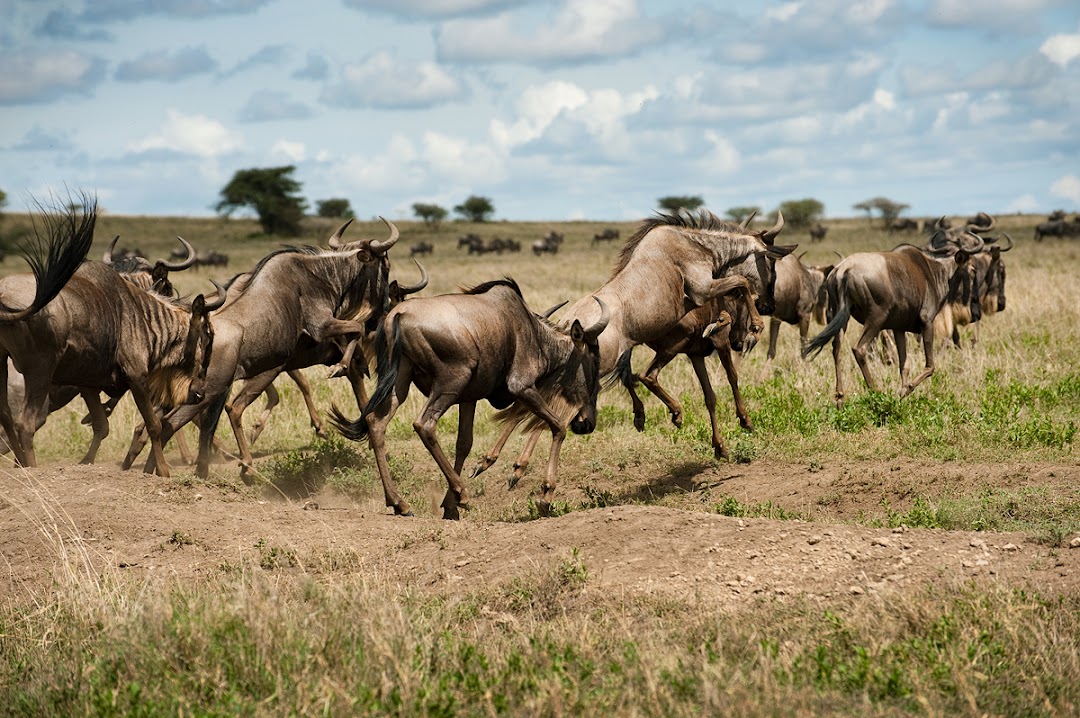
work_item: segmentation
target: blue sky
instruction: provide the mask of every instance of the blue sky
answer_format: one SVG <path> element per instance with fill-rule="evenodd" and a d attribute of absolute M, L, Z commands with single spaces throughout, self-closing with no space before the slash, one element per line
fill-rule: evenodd
<path fill-rule="evenodd" d="M 211 215 L 221 189 L 237 169 L 293 164 L 307 200 L 347 197 L 359 216 L 412 217 L 413 202 L 434 202 L 449 209 L 473 193 L 491 198 L 498 218 L 516 220 L 635 220 L 651 213 L 662 195 L 700 195 L 718 213 L 743 204 L 772 210 L 785 199 L 821 199 L 829 216 L 854 216 L 853 204 L 880 195 L 909 205 L 913 216 L 1080 208 L 1080 4 L 1073 0 L 832 0 L 767 3 L 630 0 L 84 0 L 60 1 L 0 0 L 0 183 L 11 211 L 63 185 L 95 191 L 106 211 L 119 214 Z"/>

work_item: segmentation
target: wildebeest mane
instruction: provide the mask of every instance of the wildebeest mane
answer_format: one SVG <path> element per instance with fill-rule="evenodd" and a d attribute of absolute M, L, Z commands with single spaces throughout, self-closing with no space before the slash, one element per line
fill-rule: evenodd
<path fill-rule="evenodd" d="M 279 255 L 288 254 L 300 254 L 310 256 L 321 254 L 323 252 L 320 248 L 308 245 L 299 246 L 285 245 L 280 249 L 276 250 L 265 256 L 260 260 L 250 272 L 250 275 L 244 285 L 238 293 L 241 294 L 249 288 L 256 278 L 261 272 L 268 262 Z"/>
<path fill-rule="evenodd" d="M 498 286 L 503 286 L 511 288 L 517 295 L 523 299 L 523 295 L 519 286 L 514 279 L 505 276 L 503 279 L 491 280 L 470 288 L 462 288 L 462 293 L 468 295 L 475 295 L 482 294 Z"/>
<path fill-rule="evenodd" d="M 695 231 L 746 232 L 737 224 L 723 220 L 707 209 L 703 208 L 696 212 L 682 210 L 667 212 L 657 212 L 651 217 L 642 220 L 635 231 L 627 240 L 621 250 L 612 274 L 613 277 L 625 268 L 639 243 L 652 231 L 660 227 L 671 227 Z"/>

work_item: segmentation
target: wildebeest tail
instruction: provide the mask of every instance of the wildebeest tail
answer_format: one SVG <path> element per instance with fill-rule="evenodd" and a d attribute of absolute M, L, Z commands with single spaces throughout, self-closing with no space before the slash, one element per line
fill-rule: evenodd
<path fill-rule="evenodd" d="M 632 349 L 628 349 L 618 358 L 613 375 L 627 390 L 633 392 L 638 381 L 638 377 L 633 371 L 631 364 L 632 354 Z"/>
<path fill-rule="evenodd" d="M 350 440 L 357 441 L 367 438 L 368 430 L 367 416 L 389 400 L 395 389 L 402 352 L 400 336 L 400 317 L 396 316 L 392 320 L 389 339 L 387 338 L 385 323 L 379 328 L 375 338 L 378 380 L 375 390 L 357 420 L 351 421 L 344 416 L 336 406 L 331 407 L 331 421 L 342 435 Z"/>
<path fill-rule="evenodd" d="M 851 317 L 851 311 L 846 298 L 846 292 L 841 284 L 839 290 L 838 305 L 836 313 L 832 319 L 819 334 L 810 340 L 802 350 L 801 355 L 804 359 L 815 357 L 832 339 L 845 329 Z"/>
<path fill-rule="evenodd" d="M 39 311 L 57 296 L 84 260 L 91 246 L 97 217 L 97 203 L 96 198 L 83 194 L 76 198 L 70 198 L 66 204 L 51 208 L 38 204 L 39 216 L 34 219 L 34 229 L 31 237 L 23 242 L 21 247 L 36 279 L 36 292 L 33 302 L 27 307 L 19 309 L 9 307 L 0 302 L 0 321 L 13 322 L 21 320 Z"/>

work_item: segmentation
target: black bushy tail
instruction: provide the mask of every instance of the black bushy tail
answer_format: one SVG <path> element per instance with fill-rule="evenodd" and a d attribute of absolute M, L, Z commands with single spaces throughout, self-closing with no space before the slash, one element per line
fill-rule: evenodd
<path fill-rule="evenodd" d="M 39 311 L 57 296 L 84 260 L 92 244 L 97 215 L 97 199 L 81 193 L 78 198 L 69 198 L 68 204 L 50 208 L 36 202 L 40 216 L 34 220 L 34 234 L 20 246 L 36 280 L 36 293 L 31 305 L 22 309 L 10 308 L 0 302 L 0 321 L 12 322 L 21 320 Z M 39 230 L 38 219 L 42 225 Z"/>
<path fill-rule="evenodd" d="M 378 330 L 375 341 L 378 381 L 374 392 L 358 419 L 351 421 L 345 417 L 335 405 L 331 410 L 331 421 L 344 437 L 354 441 L 359 441 L 367 437 L 368 429 L 367 417 L 390 398 L 395 389 L 402 352 L 400 337 L 400 316 L 394 316 L 391 325 L 391 335 L 388 342 L 385 329 L 385 322 Z"/>
<path fill-rule="evenodd" d="M 632 351 L 632 347 L 621 354 L 618 359 L 613 373 L 619 382 L 629 391 L 633 393 L 638 382 L 638 378 L 631 367 Z"/>
<path fill-rule="evenodd" d="M 199 426 L 200 455 L 209 456 L 212 450 L 217 427 L 222 413 L 228 400 L 230 391 L 226 390 L 217 398 L 211 401 L 203 410 L 203 416 Z"/>
<path fill-rule="evenodd" d="M 839 294 L 838 307 L 835 315 L 822 331 L 822 332 L 809 341 L 800 354 L 804 359 L 813 358 L 836 336 L 845 329 L 851 317 L 851 312 L 844 288 L 841 284 Z"/>

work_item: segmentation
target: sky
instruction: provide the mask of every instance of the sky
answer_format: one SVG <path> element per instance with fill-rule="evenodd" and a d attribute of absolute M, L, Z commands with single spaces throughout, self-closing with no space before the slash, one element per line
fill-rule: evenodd
<path fill-rule="evenodd" d="M 435 203 L 450 210 L 472 194 L 491 199 L 497 220 L 637 220 L 653 213 L 661 196 L 700 196 L 717 215 L 740 205 L 772 212 L 782 201 L 817 198 L 830 218 L 860 215 L 853 205 L 879 195 L 909 205 L 910 216 L 1080 210 L 1080 3 L 1075 0 L 811 0 L 772 3 L 638 0 L 0 0 L 0 184 L 12 212 L 65 187 L 95 192 L 106 213 L 212 217 L 221 190 L 237 170 L 292 165 L 306 201 L 345 197 L 360 217 L 413 218 L 413 203 Z"/>

